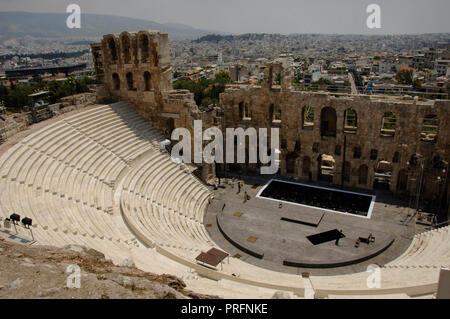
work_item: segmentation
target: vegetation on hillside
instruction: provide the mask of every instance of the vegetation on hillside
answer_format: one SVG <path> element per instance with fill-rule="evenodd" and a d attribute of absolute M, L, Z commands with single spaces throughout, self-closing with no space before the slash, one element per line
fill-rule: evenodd
<path fill-rule="evenodd" d="M 219 95 L 225 91 L 225 85 L 231 82 L 230 76 L 228 72 L 220 72 L 215 75 L 215 79 L 201 79 L 197 82 L 188 80 L 179 80 L 174 83 L 174 89 L 186 89 L 193 93 L 195 101 L 201 110 L 206 110 L 211 108 L 211 106 L 219 105 Z"/>
<path fill-rule="evenodd" d="M 63 97 L 85 92 L 89 91 L 88 85 L 92 83 L 91 79 L 87 77 L 83 77 L 82 79 L 69 78 L 63 81 L 53 81 L 46 83 L 39 81 L 31 85 L 19 85 L 11 84 L 10 88 L 0 84 L 0 99 L 9 110 L 20 111 L 24 106 L 28 106 L 30 102 L 29 95 L 39 91 L 48 91 L 49 103 L 56 103 Z"/>

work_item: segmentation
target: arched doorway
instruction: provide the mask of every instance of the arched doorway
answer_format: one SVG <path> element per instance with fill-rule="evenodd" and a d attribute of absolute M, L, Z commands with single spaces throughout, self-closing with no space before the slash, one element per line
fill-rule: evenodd
<path fill-rule="evenodd" d="M 151 76 L 150 72 L 146 71 L 144 73 L 144 79 L 145 91 L 149 91 L 152 90 L 151 80 Z"/>
<path fill-rule="evenodd" d="M 375 165 L 374 170 L 374 179 L 373 188 L 376 189 L 385 190 L 389 190 L 390 188 L 390 184 L 393 170 L 392 163 L 382 160 Z"/>
<path fill-rule="evenodd" d="M 407 170 L 405 169 L 401 169 L 398 174 L 397 185 L 397 191 L 400 192 L 404 192 L 407 190 L 408 174 Z"/>
<path fill-rule="evenodd" d="M 289 174 L 295 174 L 296 172 L 296 164 L 297 154 L 295 153 L 289 153 L 286 157 L 286 173 Z"/>
<path fill-rule="evenodd" d="M 166 136 L 167 138 L 171 139 L 171 137 L 172 133 L 175 128 L 174 118 L 168 118 L 166 122 L 166 132 L 165 130 Z"/>
<path fill-rule="evenodd" d="M 113 85 L 114 90 L 120 90 L 120 79 L 118 74 L 117 73 L 113 73 L 112 75 Z"/>
<path fill-rule="evenodd" d="M 311 161 L 310 157 L 306 156 L 303 157 L 302 170 L 302 176 L 307 177 L 309 177 L 311 170 Z"/>

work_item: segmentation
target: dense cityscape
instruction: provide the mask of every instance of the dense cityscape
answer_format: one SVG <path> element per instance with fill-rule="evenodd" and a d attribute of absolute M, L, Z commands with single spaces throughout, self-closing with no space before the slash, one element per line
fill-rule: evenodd
<path fill-rule="evenodd" d="M 294 86 L 300 90 L 322 90 L 334 92 L 358 93 L 371 94 L 406 94 L 447 99 L 449 94 L 450 56 L 450 34 L 440 34 L 380 36 L 346 35 L 319 35 L 245 34 L 241 35 L 208 35 L 196 39 L 172 40 L 171 45 L 171 55 L 174 72 L 174 82 L 180 80 L 197 82 L 202 79 L 213 79 L 218 72 L 228 72 L 232 82 L 260 84 L 263 78 L 265 63 L 275 59 L 287 59 L 295 71 Z M 93 75 L 93 65 L 89 44 L 96 39 L 44 39 L 26 37 L 22 38 L 3 39 L 0 43 L 0 79 L 3 86 L 8 87 L 12 84 L 30 85 L 39 79 L 47 82 L 53 80 L 65 80 L 70 74 L 58 73 L 52 71 L 40 72 L 37 76 L 24 73 L 19 76 L 8 76 L 8 71 L 17 70 L 50 67 L 81 66 L 76 71 L 69 70 L 71 76 L 80 78 L 85 75 Z"/>

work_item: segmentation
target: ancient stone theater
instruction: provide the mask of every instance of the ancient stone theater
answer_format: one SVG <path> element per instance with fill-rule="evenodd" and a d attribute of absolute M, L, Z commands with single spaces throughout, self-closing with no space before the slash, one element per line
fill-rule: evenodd
<path fill-rule="evenodd" d="M 449 211 L 450 101 L 404 96 L 346 94 L 295 90 L 292 84 L 293 72 L 286 59 L 276 59 L 266 65 L 264 82 L 260 85 L 235 83 L 227 85 L 218 105 L 201 111 L 190 91 L 173 89 L 168 33 L 150 30 L 105 35 L 101 42 L 91 45 L 97 77 L 101 84 L 97 91 L 97 105 L 42 123 L 19 142 L 9 147 L 0 157 L 0 217 L 3 223 L 15 223 L 17 236 L 38 245 L 66 246 L 76 244 L 100 251 L 115 264 L 131 264 L 144 271 L 178 276 L 194 292 L 227 298 L 435 298 L 444 293 L 450 262 L 450 234 L 447 220 Z M 216 128 L 225 135 L 228 128 L 279 129 L 279 144 L 269 152 L 279 154 L 279 170 L 273 175 L 260 174 L 261 161 L 241 163 L 185 163 L 171 154 L 174 130 L 184 128 L 194 136 L 195 121 L 201 121 L 203 129 Z M 29 217 L 26 227 L 21 227 L 18 218 Z M 279 73 L 282 81 L 273 81 Z"/>

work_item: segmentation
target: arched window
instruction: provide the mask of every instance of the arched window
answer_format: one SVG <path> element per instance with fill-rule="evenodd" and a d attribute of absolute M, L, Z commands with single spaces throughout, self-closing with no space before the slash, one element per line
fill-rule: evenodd
<path fill-rule="evenodd" d="M 148 63 L 149 57 L 149 42 L 148 37 L 146 34 L 142 34 L 139 39 L 139 44 L 141 55 L 141 63 Z"/>
<path fill-rule="evenodd" d="M 249 103 L 246 102 L 244 105 L 244 119 L 248 120 L 252 118 L 252 114 L 251 112 Z"/>
<path fill-rule="evenodd" d="M 281 108 L 278 104 L 271 104 L 270 109 L 270 117 L 273 123 L 274 122 L 281 122 L 282 115 Z"/>
<path fill-rule="evenodd" d="M 381 132 L 381 136 L 393 137 L 395 135 L 396 125 L 396 117 L 394 113 L 390 112 L 385 112 L 382 119 Z"/>
<path fill-rule="evenodd" d="M 113 73 L 112 76 L 113 86 L 114 90 L 120 90 L 120 79 L 118 74 L 117 73 Z"/>
<path fill-rule="evenodd" d="M 310 106 L 304 106 L 302 112 L 302 125 L 303 129 L 310 129 L 312 130 L 314 126 L 314 109 Z"/>
<path fill-rule="evenodd" d="M 344 112 L 344 133 L 348 133 L 352 134 L 356 133 L 357 127 L 357 115 L 356 111 L 352 109 L 349 109 Z"/>
<path fill-rule="evenodd" d="M 437 115 L 433 114 L 431 114 L 424 117 L 421 133 L 421 140 L 427 142 L 432 142 L 436 141 L 438 132 L 439 121 Z"/>
<path fill-rule="evenodd" d="M 239 105 L 239 118 L 242 120 L 251 120 L 252 115 L 251 112 L 250 108 L 249 103 L 245 102 L 240 102 Z"/>
<path fill-rule="evenodd" d="M 329 107 L 326 107 L 322 109 L 321 114 L 321 132 L 322 136 L 328 136 L 335 137 L 336 135 L 336 123 L 337 119 L 336 112 L 333 108 Z"/>
<path fill-rule="evenodd" d="M 241 121 L 244 117 L 244 102 L 240 102 L 239 105 L 239 118 Z"/>
<path fill-rule="evenodd" d="M 128 64 L 131 63 L 131 42 L 129 36 L 125 35 L 122 38 L 121 45 L 122 43 L 122 51 L 124 64 Z"/>
<path fill-rule="evenodd" d="M 129 71 L 126 75 L 127 81 L 128 90 L 134 90 L 133 74 L 130 72 Z"/>
<path fill-rule="evenodd" d="M 151 80 L 151 76 L 150 72 L 146 71 L 145 73 L 144 71 L 144 77 L 145 91 L 149 91 L 152 90 Z"/>
<path fill-rule="evenodd" d="M 111 57 L 113 63 L 117 62 L 117 51 L 115 41 L 113 38 L 109 38 L 108 42 L 108 46 L 110 51 Z"/>

